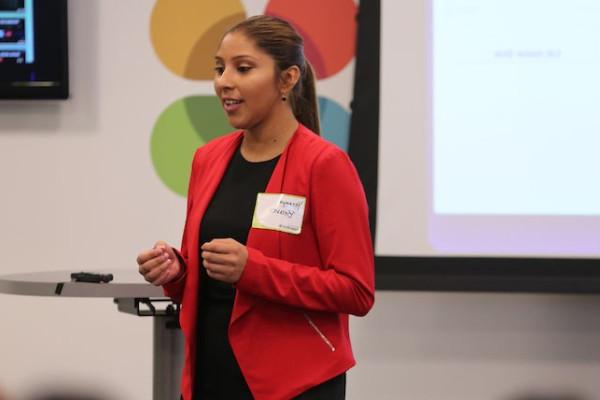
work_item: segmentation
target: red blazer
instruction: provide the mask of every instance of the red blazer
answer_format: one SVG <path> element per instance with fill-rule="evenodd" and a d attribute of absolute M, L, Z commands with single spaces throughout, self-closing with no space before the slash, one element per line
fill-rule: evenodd
<path fill-rule="evenodd" d="M 306 197 L 306 202 L 301 233 L 297 235 L 277 231 L 251 228 L 247 239 L 248 259 L 241 277 L 236 284 L 236 293 L 228 335 L 233 351 L 250 389 L 257 400 L 279 400 L 291 398 L 347 370 L 355 364 L 349 339 L 348 314 L 365 315 L 374 303 L 374 259 L 369 228 L 366 199 L 357 173 L 347 154 L 300 124 L 277 163 L 266 189 L 268 193 L 282 193 Z M 238 131 L 210 142 L 196 151 L 193 162 L 188 195 L 187 215 L 180 254 L 186 265 L 185 273 L 175 281 L 164 285 L 166 295 L 181 303 L 180 324 L 185 337 L 185 359 L 181 391 L 185 400 L 191 400 L 195 365 L 197 295 L 199 282 L 199 237 L 200 221 L 244 133 Z"/>

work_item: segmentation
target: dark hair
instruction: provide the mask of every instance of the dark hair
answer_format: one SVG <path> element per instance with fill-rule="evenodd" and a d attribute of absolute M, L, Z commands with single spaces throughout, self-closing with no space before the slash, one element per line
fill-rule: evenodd
<path fill-rule="evenodd" d="M 278 73 L 294 65 L 298 66 L 301 72 L 301 78 L 295 86 L 289 96 L 289 100 L 294 114 L 298 121 L 314 132 L 320 135 L 319 115 L 313 68 L 305 57 L 304 52 L 304 41 L 291 24 L 284 20 L 274 17 L 263 15 L 257 15 L 240 22 L 228 30 L 225 34 L 240 31 L 252 39 L 259 48 L 271 56 L 275 62 Z"/>

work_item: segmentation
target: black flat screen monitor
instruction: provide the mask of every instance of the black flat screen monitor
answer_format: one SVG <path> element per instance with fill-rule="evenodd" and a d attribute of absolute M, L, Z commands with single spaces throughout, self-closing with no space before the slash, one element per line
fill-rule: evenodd
<path fill-rule="evenodd" d="M 0 0 L 0 99 L 66 99 L 69 95 L 68 66 L 67 5 L 67 0 Z"/>

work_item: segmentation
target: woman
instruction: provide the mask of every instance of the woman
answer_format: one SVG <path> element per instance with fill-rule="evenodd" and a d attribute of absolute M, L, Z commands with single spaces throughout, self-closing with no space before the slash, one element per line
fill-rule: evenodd
<path fill-rule="evenodd" d="M 366 315 L 374 300 L 373 256 L 365 197 L 356 171 L 345 153 L 318 136 L 319 126 L 313 71 L 304 57 L 302 38 L 286 21 L 266 16 L 256 16 L 239 23 L 225 34 L 216 53 L 214 85 L 230 123 L 237 131 L 199 147 L 194 157 L 188 195 L 187 215 L 180 253 L 162 241 L 138 256 L 139 272 L 151 283 L 164 286 L 165 294 L 182 303 L 180 322 L 186 341 L 182 388 L 182 399 L 343 399 L 345 395 L 345 372 L 354 365 L 348 330 L 348 314 Z"/>

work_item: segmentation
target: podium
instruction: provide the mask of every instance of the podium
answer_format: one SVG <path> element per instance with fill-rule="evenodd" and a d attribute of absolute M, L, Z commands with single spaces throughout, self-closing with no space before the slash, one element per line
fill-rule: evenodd
<path fill-rule="evenodd" d="M 119 270 L 103 272 L 113 274 L 114 279 L 109 283 L 72 282 L 70 278 L 71 271 L 35 272 L 0 276 L 0 293 L 17 295 L 34 296 L 93 298 L 113 298 L 118 311 L 142 317 L 153 317 L 153 400 L 167 400 L 180 399 L 179 388 L 183 359 L 183 338 L 178 321 L 179 307 L 164 296 L 162 288 L 146 283 L 133 267 L 131 270 Z"/>

